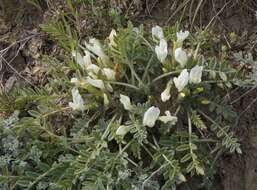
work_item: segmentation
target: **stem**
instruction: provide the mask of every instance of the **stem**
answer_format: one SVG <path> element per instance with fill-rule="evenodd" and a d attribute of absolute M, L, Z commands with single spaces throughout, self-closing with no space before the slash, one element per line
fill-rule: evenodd
<path fill-rule="evenodd" d="M 188 120 L 188 126 L 189 140 L 189 144 L 191 156 L 193 154 L 192 147 L 191 149 L 192 143 L 192 125 L 189 112 L 187 112 Z M 192 156 L 193 160 L 194 162 L 194 159 Z"/>
<path fill-rule="evenodd" d="M 147 75 L 149 69 L 151 65 L 151 63 L 153 59 L 153 54 L 148 62 L 147 66 L 143 75 L 142 80 L 144 81 Z"/>
<path fill-rule="evenodd" d="M 133 64 L 134 63 L 129 62 L 131 61 L 126 60 L 126 63 L 130 69 L 131 73 L 132 81 L 133 85 L 135 83 L 134 78 L 135 77 L 140 85 L 142 82 L 140 78 L 135 71 Z"/>
<path fill-rule="evenodd" d="M 155 78 L 152 82 L 154 83 L 161 79 L 169 76 L 175 74 L 180 73 L 181 70 L 177 70 L 179 71 L 174 71 L 166 73 L 163 74 Z"/>
<path fill-rule="evenodd" d="M 71 107 L 65 107 L 57 110 L 51 111 L 53 112 L 43 114 L 41 117 L 44 118 L 50 115 L 60 112 L 67 110 L 71 109 L 69 108 Z"/>
<path fill-rule="evenodd" d="M 224 129 L 215 121 L 203 112 L 200 110 L 197 111 L 201 114 L 208 120 L 212 123 L 216 125 L 223 133 L 226 137 L 230 138 L 230 137 Z"/>
<path fill-rule="evenodd" d="M 189 140 L 189 144 L 190 152 L 192 160 L 192 162 L 194 166 L 195 169 L 197 166 L 195 158 L 192 147 L 192 125 L 190 116 L 189 112 L 187 112 L 188 120 L 188 126 Z"/>
<path fill-rule="evenodd" d="M 110 81 L 109 83 L 111 84 L 123 86 L 128 87 L 135 90 L 140 91 L 140 88 L 136 87 L 136 86 L 126 83 L 120 82 Z"/>
<path fill-rule="evenodd" d="M 141 35 L 140 36 L 146 44 L 148 47 L 149 45 L 150 50 L 151 49 L 154 53 L 155 51 L 151 44 Z"/>
<path fill-rule="evenodd" d="M 181 108 L 181 105 L 179 105 L 174 114 L 176 116 L 179 112 Z"/>
<path fill-rule="evenodd" d="M 144 146 L 146 145 L 141 144 L 141 145 L 145 150 L 152 158 L 153 160 L 154 157 L 151 152 L 147 149 L 148 148 Z"/>
<path fill-rule="evenodd" d="M 141 190 L 144 190 L 146 184 L 150 179 L 164 168 L 169 165 L 167 164 L 165 164 L 163 165 L 152 173 L 146 180 L 145 179 L 142 185 Z"/>
<path fill-rule="evenodd" d="M 175 167 L 171 161 L 165 156 L 167 155 L 162 154 L 163 157 L 174 170 L 175 170 Z"/>
<path fill-rule="evenodd" d="M 109 130 L 111 126 L 111 125 L 116 118 L 116 115 L 114 115 L 107 127 L 101 138 L 101 140 L 103 140 L 107 137 Z"/>
<path fill-rule="evenodd" d="M 153 83 L 163 78 L 167 77 L 171 75 L 180 73 L 182 70 L 176 70 L 178 71 L 173 71 L 166 73 L 163 74 L 157 77 L 152 81 Z M 214 81 L 206 81 L 201 83 L 213 83 L 218 82 L 216 83 L 221 82 L 233 82 L 233 80 L 231 81 L 224 81 L 222 80 L 218 81 L 212 80 Z M 211 70 L 205 69 L 207 70 L 203 70 L 208 72 L 210 71 L 221 72 L 219 71 Z M 235 71 L 230 71 L 232 72 L 224 72 L 227 73 L 232 73 Z"/>

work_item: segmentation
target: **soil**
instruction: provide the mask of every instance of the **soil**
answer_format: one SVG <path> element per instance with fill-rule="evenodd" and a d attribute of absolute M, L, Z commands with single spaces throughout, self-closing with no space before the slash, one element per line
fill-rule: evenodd
<path fill-rule="evenodd" d="M 223 185 L 225 190 L 253 190 L 257 189 L 257 112 L 256 114 L 257 106 L 257 90 L 254 90 L 246 96 L 239 101 L 236 106 L 241 114 L 238 124 L 235 128 L 235 132 L 241 141 L 243 153 L 242 155 L 230 155 L 223 158 L 222 168 L 224 168 L 223 175 Z M 239 93 L 242 94 L 243 92 Z"/>
<path fill-rule="evenodd" d="M 1 59 L 0 64 L 0 79 L 4 87 L 9 89 L 18 78 L 25 78 L 35 85 L 39 79 L 35 76 L 31 76 L 32 70 L 40 65 L 40 58 L 39 54 L 43 52 L 48 53 L 53 52 L 56 46 L 52 43 L 49 43 L 49 39 L 40 30 L 39 24 L 45 22 L 52 10 L 36 10 L 32 7 L 30 11 L 33 15 L 30 23 L 26 18 L 22 25 L 16 23 L 8 17 L 4 16 L 4 7 L 0 4 L 1 11 L 0 18 L 0 50 L 10 47 L 3 56 L 9 65 Z M 203 28 L 209 24 L 212 29 L 218 33 L 225 41 L 230 33 L 236 33 L 239 37 L 236 43 L 231 43 L 227 42 L 231 52 L 237 52 L 242 51 L 246 53 L 252 53 L 255 58 L 257 57 L 257 20 L 254 13 L 257 9 L 257 3 L 255 0 L 241 1 L 227 1 L 233 3 L 225 3 L 219 0 L 205 0 L 199 8 L 198 14 L 194 15 L 194 11 L 198 6 L 188 5 L 185 11 L 187 15 L 183 21 L 185 28 L 190 29 Z M 237 123 L 234 128 L 237 137 L 241 140 L 243 153 L 242 155 L 233 155 L 229 154 L 225 155 L 221 158 L 221 166 L 222 170 L 214 181 L 215 184 L 212 190 L 257 190 L 257 98 L 257 89 L 244 97 L 236 103 L 237 110 L 242 113 Z M 151 26 L 155 24 L 162 25 L 169 24 L 173 24 L 180 19 L 181 11 L 176 11 L 179 7 L 178 1 L 164 0 L 155 0 L 135 1 L 134 6 L 130 6 L 129 1 L 122 1 L 114 0 L 113 6 L 120 5 L 120 9 L 126 10 L 128 6 L 135 10 L 133 15 L 137 15 L 132 18 L 134 23 L 147 25 Z M 181 190 L 194 190 L 193 185 L 198 179 L 194 179 L 185 186 L 181 186 Z M 28 40 L 17 43 L 16 42 L 29 36 L 32 36 Z M 6 0 L 6 2 L 17 2 L 14 0 Z M 248 89 L 243 92 L 238 92 L 238 97 Z M 14 55 L 14 51 L 19 53 Z"/>

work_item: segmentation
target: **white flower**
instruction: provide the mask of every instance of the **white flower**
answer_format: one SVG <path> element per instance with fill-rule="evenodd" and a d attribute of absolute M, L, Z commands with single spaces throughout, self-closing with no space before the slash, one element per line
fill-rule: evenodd
<path fill-rule="evenodd" d="M 100 69 L 97 65 L 93 64 L 92 63 L 91 59 L 91 55 L 89 51 L 85 50 L 85 56 L 82 57 L 80 54 L 75 55 L 77 54 L 73 55 L 76 56 L 78 60 L 82 60 L 78 62 L 82 68 L 89 72 L 94 72 L 92 73 L 96 74 L 98 73 Z"/>
<path fill-rule="evenodd" d="M 134 27 L 133 29 L 133 33 L 134 31 L 137 35 L 141 32 L 140 31 L 138 27 Z"/>
<path fill-rule="evenodd" d="M 86 69 L 88 72 L 92 72 L 94 74 L 98 74 L 99 70 L 100 72 L 100 67 L 99 67 L 95 64 L 91 64 L 87 66 Z"/>
<path fill-rule="evenodd" d="M 162 102 L 165 102 L 169 100 L 171 96 L 170 92 L 172 84 L 172 81 L 169 81 L 165 89 L 161 94 L 161 98 Z"/>
<path fill-rule="evenodd" d="M 168 54 L 168 47 L 167 43 L 165 39 L 161 39 L 160 42 L 159 46 L 156 46 L 155 49 L 156 54 L 158 59 L 159 59 L 159 61 L 163 63 L 165 60 Z"/>
<path fill-rule="evenodd" d="M 164 37 L 163 31 L 161 27 L 160 26 L 156 26 L 152 28 L 152 37 L 153 39 L 157 38 L 159 40 L 163 39 Z"/>
<path fill-rule="evenodd" d="M 115 36 L 117 36 L 116 30 L 112 29 L 112 30 L 108 38 L 110 43 L 109 42 L 110 46 L 116 46 L 117 45 L 114 40 Z"/>
<path fill-rule="evenodd" d="M 182 173 L 178 173 L 177 177 L 180 182 L 186 182 L 186 178 Z"/>
<path fill-rule="evenodd" d="M 160 113 L 160 109 L 157 107 L 151 106 L 153 107 L 151 107 L 144 113 L 143 122 L 143 126 L 153 127 L 154 126 L 156 121 L 158 118 Z"/>
<path fill-rule="evenodd" d="M 79 52 L 75 51 L 74 52 L 73 50 L 72 55 L 74 58 L 76 63 L 80 65 L 81 68 L 84 68 L 85 66 L 84 61 L 82 56 Z"/>
<path fill-rule="evenodd" d="M 115 71 L 109 68 L 106 68 L 102 69 L 103 74 L 105 75 L 108 80 L 115 80 L 115 75 L 116 75 Z"/>
<path fill-rule="evenodd" d="M 73 102 L 69 102 L 69 107 L 70 107 L 74 110 L 79 110 L 83 111 L 85 109 L 84 104 L 84 102 L 80 94 L 79 93 L 78 89 L 74 88 L 73 87 L 72 92 Z"/>
<path fill-rule="evenodd" d="M 165 111 L 166 116 L 165 114 L 165 116 L 160 116 L 159 119 L 161 121 L 166 124 L 166 123 L 170 122 L 171 125 L 175 125 L 177 121 L 177 117 L 175 116 L 171 116 L 171 115 L 170 111 Z"/>
<path fill-rule="evenodd" d="M 197 65 L 193 67 L 190 72 L 189 82 L 191 83 L 195 83 L 196 84 L 201 82 L 201 81 L 203 66 L 199 66 Z"/>
<path fill-rule="evenodd" d="M 181 31 L 177 32 L 176 36 L 177 34 L 177 43 L 182 43 L 189 35 L 189 31 L 184 31 L 184 33 L 181 29 Z"/>
<path fill-rule="evenodd" d="M 73 77 L 72 79 L 71 77 L 71 83 L 75 83 L 73 84 L 77 85 L 79 84 L 79 80 L 77 78 Z"/>
<path fill-rule="evenodd" d="M 189 79 L 189 72 L 188 74 L 187 69 L 184 69 L 180 74 L 179 76 L 174 78 L 173 80 L 175 85 L 179 92 L 181 92 L 188 83 Z"/>
<path fill-rule="evenodd" d="M 129 126 L 122 125 L 120 126 L 119 127 L 116 131 L 116 135 L 123 136 L 127 134 L 125 133 L 128 133 L 130 131 L 131 127 Z"/>
<path fill-rule="evenodd" d="M 83 56 L 83 66 L 86 67 L 92 64 L 91 57 L 91 55 L 89 51 L 85 50 L 84 53 L 85 51 L 85 56 Z"/>
<path fill-rule="evenodd" d="M 89 76 L 93 79 L 98 79 L 98 76 L 93 72 L 88 72 L 88 76 Z"/>
<path fill-rule="evenodd" d="M 70 81 L 71 83 L 76 85 L 77 86 L 84 86 L 85 84 L 85 80 L 83 79 L 79 79 L 74 77 L 70 79 L 72 80 Z"/>
<path fill-rule="evenodd" d="M 103 96 L 104 101 L 104 105 L 109 105 L 109 101 L 108 97 L 106 93 L 104 93 Z"/>
<path fill-rule="evenodd" d="M 97 79 L 93 79 L 90 77 L 86 77 L 86 82 L 95 87 L 101 89 L 105 89 L 104 82 L 101 80 Z"/>
<path fill-rule="evenodd" d="M 124 95 L 120 94 L 120 101 L 123 105 L 125 110 L 132 110 L 133 106 L 132 105 L 129 97 Z"/>
<path fill-rule="evenodd" d="M 95 54 L 99 57 L 100 57 L 102 61 L 104 61 L 108 60 L 108 56 L 105 54 L 99 41 L 100 40 L 94 39 L 96 38 L 91 38 L 89 41 L 89 43 L 85 42 L 85 45 L 87 49 Z"/>
<path fill-rule="evenodd" d="M 181 48 L 177 48 L 175 51 L 175 60 L 179 63 L 182 68 L 185 66 L 188 60 L 187 53 L 180 47 Z"/>

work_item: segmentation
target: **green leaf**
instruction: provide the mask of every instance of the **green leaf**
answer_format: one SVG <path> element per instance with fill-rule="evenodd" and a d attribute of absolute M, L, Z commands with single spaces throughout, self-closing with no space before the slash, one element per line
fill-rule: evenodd
<path fill-rule="evenodd" d="M 176 150 L 180 152 L 185 151 L 190 149 L 189 145 L 187 144 L 181 144 L 183 145 L 178 145 L 180 146 L 176 147 Z"/>
<path fill-rule="evenodd" d="M 49 170 L 50 168 L 51 167 L 47 164 L 42 162 L 39 162 L 37 166 L 42 172 L 45 172 Z"/>
<path fill-rule="evenodd" d="M 189 161 L 191 159 L 192 159 L 191 155 L 192 154 L 188 153 L 187 154 L 183 156 L 180 160 L 181 164 L 182 163 Z"/>
<path fill-rule="evenodd" d="M 30 183 L 30 181 L 26 180 L 19 180 L 16 182 L 18 186 L 25 187 L 27 187 Z"/>
<path fill-rule="evenodd" d="M 219 75 L 222 80 L 226 82 L 227 80 L 227 75 L 223 72 L 219 72 Z"/>
<path fill-rule="evenodd" d="M 28 112 L 31 116 L 37 118 L 38 116 L 39 118 L 41 114 L 37 111 L 33 110 L 29 110 Z"/>
<path fill-rule="evenodd" d="M 203 168 L 199 166 L 196 166 L 195 169 L 197 174 L 204 175 L 205 173 Z"/>
<path fill-rule="evenodd" d="M 194 169 L 194 165 L 193 161 L 189 163 L 186 168 L 186 172 L 189 173 Z"/>
<path fill-rule="evenodd" d="M 207 128 L 205 124 L 202 120 L 199 114 L 197 114 L 197 112 L 193 110 L 191 113 L 191 119 L 193 124 L 198 128 L 202 130 Z"/>

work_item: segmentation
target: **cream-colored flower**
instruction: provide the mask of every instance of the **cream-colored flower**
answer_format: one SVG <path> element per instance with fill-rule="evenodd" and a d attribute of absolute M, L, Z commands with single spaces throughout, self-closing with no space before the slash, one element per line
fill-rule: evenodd
<path fill-rule="evenodd" d="M 97 75 L 100 70 L 100 66 L 99 68 L 96 64 L 91 64 L 87 66 L 86 69 L 88 72 L 92 72 L 92 73 Z"/>
<path fill-rule="evenodd" d="M 104 62 L 108 60 L 109 59 L 107 55 L 104 52 L 101 45 L 100 41 L 94 38 L 91 38 L 89 41 L 89 43 L 85 42 L 85 45 L 87 49 L 95 54 Z"/>
<path fill-rule="evenodd" d="M 167 85 L 165 89 L 161 94 L 161 98 L 162 102 L 165 102 L 169 100 L 171 96 L 170 92 L 172 84 L 172 81 L 169 81 L 167 84 Z"/>
<path fill-rule="evenodd" d="M 92 78 L 88 76 L 87 78 L 86 76 L 86 82 L 95 87 L 103 90 L 104 88 L 105 90 L 105 86 L 103 81 L 98 79 L 92 79 Z"/>
<path fill-rule="evenodd" d="M 84 64 L 82 65 L 86 67 L 92 64 L 91 57 L 91 55 L 89 51 L 86 50 L 84 51 L 85 55 L 83 57 L 83 62 Z"/>
<path fill-rule="evenodd" d="M 179 92 L 181 92 L 188 83 L 189 79 L 189 72 L 188 74 L 187 69 L 184 69 L 180 74 L 179 76 L 174 78 L 173 80 L 175 85 Z"/>
<path fill-rule="evenodd" d="M 124 136 L 130 131 L 131 127 L 129 126 L 122 125 L 120 126 L 119 127 L 116 131 L 116 135 L 123 136 Z"/>
<path fill-rule="evenodd" d="M 165 39 L 161 39 L 159 45 L 155 47 L 155 52 L 159 61 L 163 63 L 165 60 L 168 54 L 168 47 L 167 43 Z"/>
<path fill-rule="evenodd" d="M 158 118 L 160 113 L 160 109 L 157 107 L 151 106 L 153 107 L 151 107 L 144 113 L 143 122 L 143 126 L 153 127 L 154 126 L 156 121 Z"/>
<path fill-rule="evenodd" d="M 73 102 L 69 102 L 69 107 L 70 107 L 74 110 L 78 110 L 83 111 L 85 109 L 84 102 L 80 94 L 79 93 L 78 89 L 74 88 L 72 90 L 72 94 Z"/>
<path fill-rule="evenodd" d="M 105 75 L 108 80 L 113 80 L 111 81 L 115 80 L 115 75 L 116 75 L 115 71 L 109 68 L 106 68 L 102 69 L 103 74 Z"/>
<path fill-rule="evenodd" d="M 124 95 L 120 94 L 120 101 L 123 105 L 125 110 L 132 110 L 133 108 L 133 106 L 132 105 L 129 97 Z"/>
<path fill-rule="evenodd" d="M 117 45 L 114 40 L 115 36 L 117 36 L 116 30 L 114 29 L 112 29 L 112 30 L 108 38 L 109 38 L 109 40 L 110 44 L 109 42 L 110 46 L 114 46 L 113 47 L 117 46 Z"/>
<path fill-rule="evenodd" d="M 87 82 L 83 79 L 79 79 L 74 77 L 72 78 L 71 78 L 70 82 L 75 85 L 78 86 L 84 86 L 86 83 Z"/>
<path fill-rule="evenodd" d="M 160 116 L 159 119 L 161 121 L 166 124 L 166 123 L 170 123 L 171 125 L 175 125 L 177 121 L 177 117 L 175 116 L 171 116 L 171 115 L 170 111 L 165 111 L 166 116 L 165 114 L 165 116 Z"/>
<path fill-rule="evenodd" d="M 109 103 L 109 99 L 106 93 L 103 94 L 104 104 L 105 106 L 109 105 L 110 101 Z"/>
<path fill-rule="evenodd" d="M 140 33 L 140 29 L 137 27 L 133 27 L 133 32 L 134 32 L 138 35 Z"/>
<path fill-rule="evenodd" d="M 190 72 L 189 81 L 190 83 L 194 83 L 196 84 L 201 82 L 202 73 L 203 69 L 203 66 L 199 66 L 197 65 L 193 67 Z"/>
<path fill-rule="evenodd" d="M 186 52 L 180 47 L 181 48 L 177 48 L 175 51 L 175 60 L 179 63 L 182 68 L 184 68 L 188 60 L 188 57 Z"/>
<path fill-rule="evenodd" d="M 85 67 L 85 63 L 81 54 L 77 51 L 73 51 L 72 53 L 72 57 L 73 56 L 76 63 L 80 65 L 81 68 L 84 68 Z"/>
<path fill-rule="evenodd" d="M 73 84 L 77 85 L 79 84 L 79 80 L 77 78 L 73 77 L 72 79 L 71 77 L 71 83 L 75 83 Z"/>
<path fill-rule="evenodd" d="M 176 33 L 177 39 L 177 43 L 182 43 L 189 35 L 189 31 L 185 31 L 183 32 L 182 30 Z"/>
<path fill-rule="evenodd" d="M 152 30 L 152 38 L 155 39 L 157 38 L 159 40 L 164 39 L 164 35 L 163 31 L 161 27 L 157 25 L 158 26 L 153 27 Z"/>

